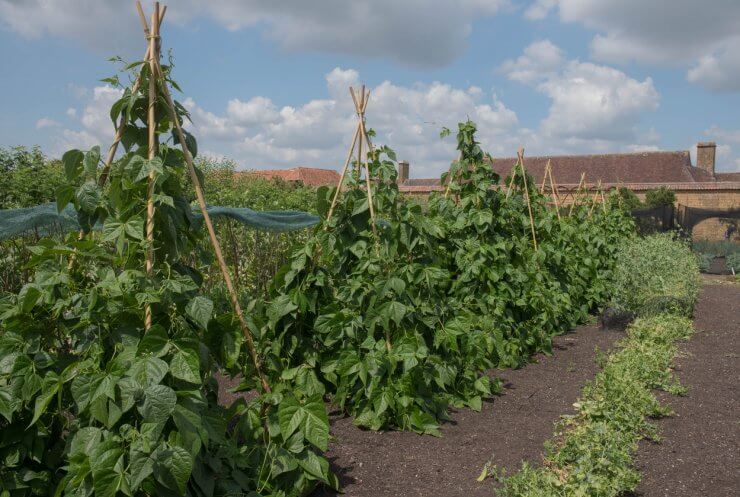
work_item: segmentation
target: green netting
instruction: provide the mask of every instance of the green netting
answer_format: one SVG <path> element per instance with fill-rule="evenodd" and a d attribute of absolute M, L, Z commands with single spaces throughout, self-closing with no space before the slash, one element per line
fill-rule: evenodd
<path fill-rule="evenodd" d="M 319 223 L 320 219 L 318 216 L 299 211 L 265 211 L 261 212 L 246 208 L 237 208 L 218 206 L 209 206 L 207 209 L 209 216 L 214 220 L 221 218 L 230 218 L 254 229 L 263 231 L 280 232 L 294 231 L 304 229 Z M 194 218 L 198 221 L 202 221 L 202 215 L 199 213 L 194 213 Z"/>
<path fill-rule="evenodd" d="M 27 208 L 0 210 L 0 240 L 31 234 L 37 234 L 41 236 L 57 233 L 76 231 L 80 229 L 76 212 L 72 206 L 67 206 L 60 214 L 54 202 Z M 207 210 L 212 219 L 229 218 L 257 230 L 276 232 L 284 232 L 300 230 L 314 225 L 321 221 L 319 217 L 305 212 L 295 211 L 272 211 L 260 212 L 247 208 L 234 208 L 218 206 L 209 206 Z M 198 225 L 202 224 L 202 215 L 195 212 L 193 216 Z M 99 229 L 100 225 L 94 228 Z"/>
<path fill-rule="evenodd" d="M 61 233 L 79 230 L 80 226 L 77 220 L 77 214 L 72 206 L 67 206 L 60 214 L 55 203 L 48 203 L 26 208 L 0 210 L 0 240 L 11 238 L 28 234 L 37 234 L 42 237 L 55 233 Z"/>

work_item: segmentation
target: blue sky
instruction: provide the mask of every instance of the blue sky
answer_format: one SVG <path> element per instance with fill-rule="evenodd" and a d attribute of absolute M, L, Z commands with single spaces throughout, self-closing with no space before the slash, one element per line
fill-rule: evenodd
<path fill-rule="evenodd" d="M 210 2 L 175 0 L 169 2 L 163 35 L 165 49 L 172 49 L 176 60 L 175 76 L 185 93 L 179 97 L 192 112 L 201 151 L 234 159 L 243 168 L 267 168 L 303 165 L 339 168 L 354 128 L 352 106 L 346 86 L 364 83 L 372 90 L 367 123 L 378 132 L 377 141 L 389 145 L 411 164 L 412 177 L 438 175 L 455 155 L 451 138 L 441 142 L 438 131 L 468 117 L 478 122 L 483 147 L 496 156 L 511 156 L 522 145 L 529 155 L 691 149 L 697 141 L 714 140 L 718 142 L 718 170 L 740 171 L 740 17 L 740 1 L 654 0 L 646 7 L 644 0 L 392 0 L 321 1 L 217 0 Z M 6 70 L 0 77 L 0 146 L 39 144 L 52 157 L 71 147 L 107 146 L 113 132 L 106 112 L 118 94 L 98 81 L 117 70 L 107 59 L 111 54 L 138 61 L 146 47 L 132 3 L 110 0 L 0 0 L 0 57 Z"/>

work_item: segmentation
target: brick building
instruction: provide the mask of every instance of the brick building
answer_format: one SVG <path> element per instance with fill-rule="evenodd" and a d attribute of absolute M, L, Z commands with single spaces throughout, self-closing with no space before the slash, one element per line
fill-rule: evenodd
<path fill-rule="evenodd" d="M 712 142 L 702 142 L 697 145 L 697 164 L 693 166 L 689 151 L 668 151 L 589 155 L 525 157 L 525 168 L 539 187 L 542 182 L 547 162 L 550 161 L 552 173 L 560 198 L 569 202 L 584 173 L 587 188 L 592 191 L 600 184 L 606 190 L 627 186 L 643 200 L 646 191 L 664 186 L 675 192 L 678 206 L 683 206 L 707 209 L 740 209 L 740 173 L 719 173 L 715 172 L 716 154 L 716 144 Z M 409 163 L 402 161 L 399 165 L 400 191 L 413 195 L 423 195 L 443 189 L 438 178 L 425 179 L 409 178 Z M 716 217 L 702 222 L 694 228 L 694 238 L 720 238 L 726 232 L 726 221 Z M 508 176 L 517 158 L 501 158 L 492 160 L 492 168 L 504 178 Z"/>
<path fill-rule="evenodd" d="M 280 169 L 256 170 L 238 173 L 240 174 L 257 176 L 269 179 L 278 178 L 290 182 L 301 182 L 306 185 L 315 187 L 327 185 L 334 186 L 338 183 L 340 176 L 337 171 L 330 169 L 326 169 L 306 167 L 297 167 L 289 169 Z"/>

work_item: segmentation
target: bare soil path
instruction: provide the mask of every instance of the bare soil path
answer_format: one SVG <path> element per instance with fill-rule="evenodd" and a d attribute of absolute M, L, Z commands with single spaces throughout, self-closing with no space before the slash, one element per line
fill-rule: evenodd
<path fill-rule="evenodd" d="M 596 347 L 607 350 L 623 335 L 619 332 L 598 330 L 595 326 L 581 326 L 571 333 L 555 338 L 553 356 L 536 356 L 536 362 L 518 370 L 495 370 L 495 375 L 503 380 L 505 386 L 501 395 L 484 404 L 482 411 L 460 410 L 452 413 L 452 421 L 443 425 L 441 439 L 407 432 L 371 432 L 354 427 L 350 418 L 333 416 L 331 431 L 336 440 L 331 444 L 327 455 L 342 484 L 344 495 L 353 497 L 420 496 L 450 497 L 455 496 L 494 496 L 491 480 L 479 484 L 476 479 L 487 460 L 491 460 L 500 467 L 516 470 L 523 460 L 540 462 L 544 441 L 552 437 L 554 424 L 562 414 L 572 412 L 572 405 L 585 383 L 593 378 L 597 370 L 594 360 Z M 314 495 L 336 495 L 325 489 Z"/>
<path fill-rule="evenodd" d="M 740 285 L 728 283 L 720 279 L 706 278 L 695 313 L 695 336 L 681 347 L 686 355 L 676 360 L 676 371 L 681 383 L 689 389 L 686 397 L 663 396 L 663 400 L 675 410 L 675 416 L 658 421 L 663 441 L 659 443 L 642 443 L 637 455 L 638 467 L 644 478 L 635 495 L 647 497 L 735 497 L 740 495 Z"/>

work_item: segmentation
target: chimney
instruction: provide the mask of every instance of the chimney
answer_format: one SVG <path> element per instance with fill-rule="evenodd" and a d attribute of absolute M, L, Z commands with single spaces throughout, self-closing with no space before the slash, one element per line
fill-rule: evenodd
<path fill-rule="evenodd" d="M 397 182 L 400 184 L 404 184 L 409 178 L 409 161 L 398 161 L 398 173 Z"/>
<path fill-rule="evenodd" d="M 716 142 L 699 142 L 697 145 L 697 162 L 696 166 L 706 171 L 714 177 L 715 169 Z"/>

